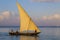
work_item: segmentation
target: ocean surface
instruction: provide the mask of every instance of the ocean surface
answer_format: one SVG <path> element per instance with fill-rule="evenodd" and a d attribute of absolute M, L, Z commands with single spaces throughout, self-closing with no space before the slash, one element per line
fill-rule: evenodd
<path fill-rule="evenodd" d="M 7 33 L 12 29 L 15 31 L 20 29 L 18 28 L 0 28 L 0 40 L 60 40 L 60 28 L 40 28 L 41 32 L 38 36 L 11 36 Z"/>

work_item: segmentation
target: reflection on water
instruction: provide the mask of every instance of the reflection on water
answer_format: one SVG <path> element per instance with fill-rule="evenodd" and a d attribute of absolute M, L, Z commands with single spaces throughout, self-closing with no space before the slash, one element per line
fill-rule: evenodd
<path fill-rule="evenodd" d="M 7 39 L 12 40 L 39 40 L 39 37 L 37 36 L 26 36 L 20 35 L 22 36 L 11 36 Z"/>
<path fill-rule="evenodd" d="M 20 36 L 20 40 L 38 40 L 38 37 L 36 36 Z"/>

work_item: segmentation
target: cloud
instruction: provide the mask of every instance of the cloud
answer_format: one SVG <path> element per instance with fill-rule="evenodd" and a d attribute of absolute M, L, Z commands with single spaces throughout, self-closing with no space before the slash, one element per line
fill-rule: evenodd
<path fill-rule="evenodd" d="M 17 13 L 9 11 L 3 11 L 1 12 L 0 13 L 0 26 L 13 26 L 17 25 L 18 27 L 19 23 L 19 16 L 16 15 Z"/>
<path fill-rule="evenodd" d="M 8 11 L 4 11 L 3 13 L 2 11 L 2 16 L 7 19 L 9 19 L 10 15 L 10 12 Z"/>
<path fill-rule="evenodd" d="M 44 16 L 43 15 L 42 20 L 60 20 L 60 14 L 55 14 L 53 15 L 48 16 Z"/>
<path fill-rule="evenodd" d="M 32 0 L 30 1 L 37 2 L 60 2 L 60 0 Z"/>
<path fill-rule="evenodd" d="M 12 13 L 11 13 L 8 11 L 2 11 L 4 12 L 0 12 L 0 20 L 3 21 L 5 19 L 9 19 L 10 18 Z"/>
<path fill-rule="evenodd" d="M 1 14 L 0 17 L 0 23 L 4 18 Z"/>
<path fill-rule="evenodd" d="M 60 14 L 52 14 L 54 15 L 44 16 L 39 19 L 41 20 L 35 20 L 40 22 L 37 23 L 36 21 L 37 25 L 42 26 L 60 26 Z"/>
<path fill-rule="evenodd" d="M 17 17 L 18 13 L 13 12 L 9 11 L 2 11 L 4 12 L 0 12 L 0 26 L 19 26 L 20 20 L 19 16 L 18 15 Z M 35 23 L 39 26 L 58 26 L 56 25 L 60 26 L 60 14 L 54 14 L 52 15 L 47 16 L 43 16 L 40 18 L 32 18 Z M 17 15 L 16 15 L 16 14 L 17 14 Z"/>

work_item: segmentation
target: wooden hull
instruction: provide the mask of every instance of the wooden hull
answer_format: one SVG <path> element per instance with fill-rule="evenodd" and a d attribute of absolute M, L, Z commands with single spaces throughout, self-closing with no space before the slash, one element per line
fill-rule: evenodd
<path fill-rule="evenodd" d="M 14 33 L 9 32 L 9 35 L 35 35 L 39 34 L 39 32 L 37 33 L 18 33 L 12 32 Z"/>

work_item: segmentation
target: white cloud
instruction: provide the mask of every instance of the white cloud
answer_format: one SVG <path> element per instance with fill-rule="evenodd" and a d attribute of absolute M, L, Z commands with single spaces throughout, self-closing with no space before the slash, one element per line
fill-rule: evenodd
<path fill-rule="evenodd" d="M 1 14 L 0 17 L 0 23 L 4 18 Z"/>
<path fill-rule="evenodd" d="M 20 21 L 19 16 L 15 16 L 17 15 L 13 12 L 7 11 L 3 11 L 2 13 L 1 11 L 0 18 L 0 26 L 3 25 L 5 26 L 6 25 L 10 26 L 19 25 L 19 19 Z M 60 14 L 52 14 L 54 15 L 44 16 L 42 17 L 38 19 L 39 18 L 33 18 L 33 19 L 37 25 L 42 26 L 53 26 L 51 25 L 56 26 L 56 25 L 60 26 Z"/>
<path fill-rule="evenodd" d="M 5 19 L 9 19 L 10 15 L 10 12 L 8 11 L 4 11 L 3 13 L 2 11 L 2 15 Z"/>
<path fill-rule="evenodd" d="M 16 26 L 14 25 L 18 26 L 19 24 L 19 18 L 18 14 L 17 16 L 15 12 L 7 11 L 4 11 L 0 12 L 0 26 Z"/>
<path fill-rule="evenodd" d="M 60 26 L 60 14 L 52 14 L 54 15 L 44 16 L 40 18 L 41 19 L 36 21 L 39 21 L 39 24 L 36 25 L 43 26 Z"/>
<path fill-rule="evenodd" d="M 60 14 L 55 14 L 53 15 L 48 16 L 44 16 L 43 15 L 42 20 L 60 20 Z"/>
<path fill-rule="evenodd" d="M 47 16 L 43 16 L 42 19 L 43 20 L 47 20 Z"/>
<path fill-rule="evenodd" d="M 0 13 L 0 20 L 5 19 L 9 19 L 15 17 L 17 17 L 15 12 L 7 11 L 3 11 L 1 12 Z"/>

